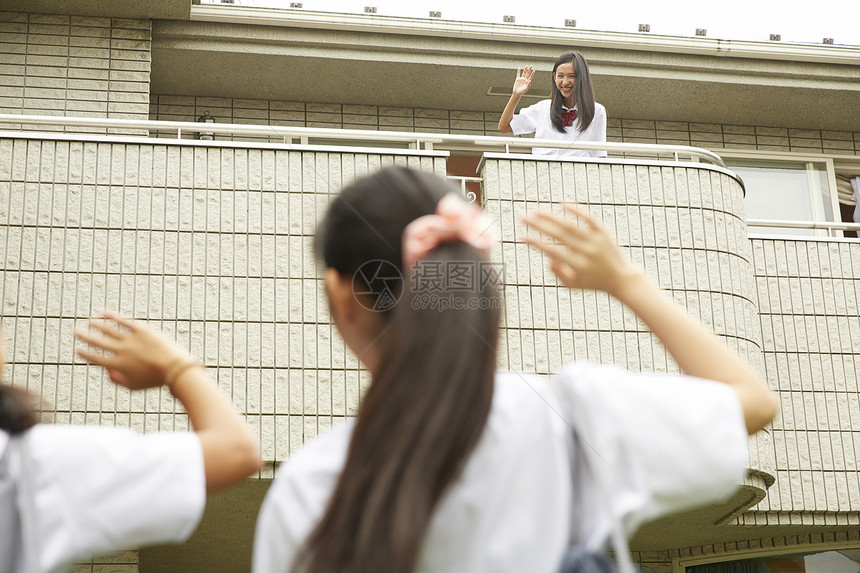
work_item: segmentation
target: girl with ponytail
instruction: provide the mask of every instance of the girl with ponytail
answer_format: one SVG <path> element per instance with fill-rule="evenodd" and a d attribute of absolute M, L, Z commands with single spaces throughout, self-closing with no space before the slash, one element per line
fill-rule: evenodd
<path fill-rule="evenodd" d="M 531 65 L 518 70 L 511 96 L 501 116 L 498 127 L 499 131 L 518 135 L 534 133 L 536 139 L 552 139 L 568 141 L 606 142 L 607 117 L 605 107 L 595 101 L 588 64 L 579 52 L 567 52 L 558 57 L 552 69 L 552 97 L 525 108 L 515 115 L 516 109 L 521 99 L 529 90 L 535 71 Z M 606 157 L 606 151 L 559 148 L 533 148 L 533 154 L 565 156 Z"/>
<path fill-rule="evenodd" d="M 433 174 L 391 167 L 350 184 L 333 200 L 318 227 L 314 247 L 324 266 L 324 284 L 334 325 L 373 378 L 356 417 L 306 445 L 282 464 L 264 501 L 256 528 L 253 569 L 257 573 L 557 572 L 569 543 L 595 548 L 606 542 L 613 519 L 622 520 L 628 534 L 646 518 L 728 496 L 745 475 L 747 435 L 760 429 L 774 416 L 774 400 L 756 373 L 683 312 L 624 257 L 605 231 L 586 213 L 569 207 L 567 218 L 539 211 L 525 221 L 549 240 L 525 239 L 545 254 L 565 287 L 605 290 L 630 306 L 655 332 L 689 375 L 712 378 L 720 383 L 681 376 L 635 374 L 606 366 L 575 364 L 564 369 L 553 383 L 533 374 L 496 372 L 501 296 L 494 281 L 478 280 L 466 286 L 453 280 L 465 268 L 487 268 L 489 251 L 497 240 L 494 225 L 475 207 L 464 203 L 449 184 Z M 575 427 L 580 442 L 594 448 L 611 470 L 609 509 L 592 504 L 594 482 L 573 483 L 568 445 Z M 561 400 L 554 387 L 583 414 L 572 421 L 559 416 Z"/>

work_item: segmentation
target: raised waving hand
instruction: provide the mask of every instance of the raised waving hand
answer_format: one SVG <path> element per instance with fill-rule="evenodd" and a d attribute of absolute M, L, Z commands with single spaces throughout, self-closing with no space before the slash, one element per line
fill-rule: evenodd
<path fill-rule="evenodd" d="M 199 366 L 192 355 L 160 332 L 141 321 L 131 320 L 111 311 L 104 311 L 105 320 L 95 319 L 90 320 L 89 325 L 90 330 L 79 330 L 75 333 L 77 338 L 91 347 L 78 349 L 78 354 L 89 363 L 104 367 L 113 382 L 133 390 L 143 389 L 167 384 L 171 386 L 174 381 L 167 378 L 179 378 L 179 368 Z"/>
<path fill-rule="evenodd" d="M 503 111 L 499 121 L 498 128 L 500 132 L 508 133 L 512 131 L 510 124 L 520 100 L 523 95 L 528 92 L 535 73 L 533 66 L 529 65 L 522 69 L 517 69 L 517 75 L 512 89 L 512 93 L 508 103 Z"/>
<path fill-rule="evenodd" d="M 527 93 L 530 87 L 535 71 L 533 67 L 529 65 L 522 69 L 518 69 L 516 78 L 512 90 L 512 95 L 519 97 L 521 97 Z"/>
<path fill-rule="evenodd" d="M 200 441 L 203 454 L 207 491 L 217 491 L 243 480 L 260 468 L 260 456 L 257 443 L 239 414 L 189 352 L 144 322 L 129 319 L 111 311 L 105 311 L 102 319 L 90 319 L 89 330 L 78 329 L 74 335 L 89 347 L 78 349 L 78 354 L 89 363 L 104 367 L 114 383 L 136 390 L 166 385 L 175 398 L 182 404 Z"/>
<path fill-rule="evenodd" d="M 585 211 L 569 204 L 564 204 L 565 216 L 541 211 L 523 217 L 523 221 L 532 229 L 541 233 L 545 238 L 528 237 L 523 240 L 548 256 L 551 268 L 565 287 L 600 290 L 610 294 L 630 308 L 658 338 L 685 373 L 725 383 L 736 392 L 743 410 L 748 432 L 752 434 L 760 430 L 773 419 L 777 411 L 775 398 L 753 368 L 728 349 L 716 336 L 691 316 L 626 258 L 605 229 Z"/>
<path fill-rule="evenodd" d="M 619 289 L 629 282 L 644 277 L 643 271 L 632 264 L 622 253 L 607 231 L 586 212 L 566 203 L 563 208 L 575 218 L 568 219 L 542 210 L 524 218 L 524 222 L 530 227 L 553 239 L 553 242 L 546 242 L 527 236 L 524 241 L 549 256 L 551 268 L 565 286 L 571 288 L 601 290 L 619 298 Z"/>

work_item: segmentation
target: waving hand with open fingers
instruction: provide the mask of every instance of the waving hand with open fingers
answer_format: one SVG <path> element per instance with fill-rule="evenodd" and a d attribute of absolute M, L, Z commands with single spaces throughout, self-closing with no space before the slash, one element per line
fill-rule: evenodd
<path fill-rule="evenodd" d="M 525 224 L 542 234 L 545 238 L 528 237 L 523 240 L 547 255 L 554 271 L 564 285 L 573 288 L 601 290 L 613 295 L 635 313 L 656 336 L 685 373 L 726 383 L 736 391 L 740 400 L 749 433 L 757 432 L 772 420 L 776 412 L 776 402 L 764 383 L 750 366 L 727 348 L 721 341 L 690 315 L 624 256 L 609 234 L 587 212 L 566 203 L 563 209 L 572 219 L 543 210 L 523 217 Z"/>
<path fill-rule="evenodd" d="M 547 237 L 543 240 L 533 237 L 527 237 L 523 240 L 546 254 L 550 260 L 551 267 L 564 285 L 571 288 L 602 290 L 611 294 L 625 281 L 642 273 L 624 257 L 609 233 L 585 211 L 570 204 L 564 204 L 564 211 L 573 216 L 573 220 L 547 211 L 539 211 L 522 218 L 527 226 Z"/>
<path fill-rule="evenodd" d="M 532 80 L 535 74 L 534 67 L 529 65 L 517 70 L 517 75 L 512 90 L 512 94 L 520 97 L 528 92 Z"/>
<path fill-rule="evenodd" d="M 529 65 L 521 69 L 517 69 L 517 73 L 510 98 L 500 117 L 498 127 L 499 131 L 506 133 L 511 132 L 511 128 L 510 123 L 514 115 L 517 106 L 522 96 L 528 92 L 535 73 L 534 67 Z"/>
<path fill-rule="evenodd" d="M 78 354 L 89 363 L 106 368 L 112 381 L 133 390 L 158 386 L 165 383 L 170 372 L 176 365 L 193 361 L 192 356 L 160 332 L 142 322 L 131 320 L 111 311 L 104 311 L 104 319 L 90 319 L 89 326 L 90 330 L 79 330 L 75 333 L 77 338 L 90 347 L 78 349 Z"/>
<path fill-rule="evenodd" d="M 202 367 L 191 354 L 159 331 L 143 322 L 126 318 L 112 311 L 105 311 L 102 318 L 90 319 L 89 330 L 79 329 L 74 335 L 89 347 L 78 349 L 78 355 L 91 364 L 104 367 L 113 382 L 134 390 L 166 385 L 174 397 L 182 404 L 200 441 L 203 456 L 207 490 L 214 491 L 237 483 L 259 468 L 260 460 L 258 445 L 242 418 Z"/>

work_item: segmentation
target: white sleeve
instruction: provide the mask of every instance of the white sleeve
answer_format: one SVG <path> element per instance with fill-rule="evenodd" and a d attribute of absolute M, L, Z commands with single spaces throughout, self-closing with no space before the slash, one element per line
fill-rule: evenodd
<path fill-rule="evenodd" d="M 287 477 L 279 474 L 272 483 L 265 497 L 258 516 L 254 536 L 252 567 L 252 573 L 265 573 L 290 570 L 299 548 L 311 526 L 311 521 L 307 518 L 308 508 L 297 508 L 300 498 L 295 490 L 295 484 Z"/>
<path fill-rule="evenodd" d="M 347 421 L 320 436 L 282 463 L 263 501 L 255 529 L 252 568 L 252 573 L 266 573 L 289 570 L 301 547 L 322 516 L 341 472 L 347 453 L 354 421 Z"/>
<path fill-rule="evenodd" d="M 516 135 L 535 133 L 541 119 L 541 102 L 522 109 L 519 113 L 515 114 L 511 120 L 510 124 L 513 134 Z M 549 121 L 548 116 L 545 121 Z"/>
<path fill-rule="evenodd" d="M 673 511 L 728 498 L 742 482 L 746 471 L 748 438 L 740 404 L 735 392 L 725 384 L 681 375 L 636 374 L 618 368 L 579 363 L 565 368 L 560 375 L 560 387 L 569 393 L 581 446 L 592 449 L 598 462 L 603 464 L 603 473 L 612 511 L 630 534 L 645 521 Z M 594 506 L 590 530 L 602 541 L 608 533 L 610 525 L 605 512 Z"/>
<path fill-rule="evenodd" d="M 106 552 L 164 542 L 181 542 L 189 537 L 200 519 L 205 503 L 205 475 L 201 445 L 196 434 L 188 432 L 142 435 L 127 429 L 106 427 L 37 425 L 27 433 L 26 443 L 30 458 L 35 506 L 40 534 L 39 549 L 42 571 L 61 570 L 70 563 Z"/>

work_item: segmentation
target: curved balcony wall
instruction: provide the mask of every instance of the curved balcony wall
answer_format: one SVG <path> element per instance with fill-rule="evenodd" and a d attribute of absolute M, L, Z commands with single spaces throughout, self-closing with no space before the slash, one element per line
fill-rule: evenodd
<path fill-rule="evenodd" d="M 761 332 L 752 254 L 745 221 L 742 184 L 730 171 L 705 164 L 638 161 L 604 162 L 557 160 L 485 154 L 480 171 L 484 180 L 483 199 L 487 211 L 500 222 L 503 243 L 501 259 L 505 265 L 506 296 L 505 337 L 500 348 L 503 368 L 553 373 L 568 361 L 581 360 L 616 364 L 633 370 L 677 372 L 678 367 L 658 341 L 631 312 L 604 293 L 574 292 L 560 287 L 542 256 L 517 239 L 528 232 L 519 217 L 538 208 L 557 209 L 560 202 L 575 202 L 587 208 L 614 235 L 627 254 L 692 314 L 715 331 L 728 345 L 763 373 Z M 773 476 L 773 441 L 767 434 L 761 434 L 750 442 L 750 468 Z"/>

